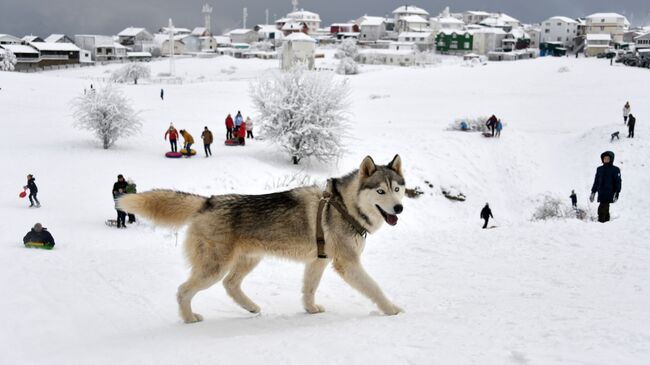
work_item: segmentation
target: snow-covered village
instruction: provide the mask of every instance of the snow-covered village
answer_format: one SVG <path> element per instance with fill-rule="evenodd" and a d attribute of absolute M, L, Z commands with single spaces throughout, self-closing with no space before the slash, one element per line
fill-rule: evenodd
<path fill-rule="evenodd" d="M 76 0 L 19 2 L 0 0 L 0 119 L 3 129 L 0 190 L 0 364 L 650 364 L 650 343 L 650 175 L 650 8 L 640 0 L 547 2 L 489 1 L 428 2 L 280 0 L 159 2 L 130 1 L 88 2 Z"/>

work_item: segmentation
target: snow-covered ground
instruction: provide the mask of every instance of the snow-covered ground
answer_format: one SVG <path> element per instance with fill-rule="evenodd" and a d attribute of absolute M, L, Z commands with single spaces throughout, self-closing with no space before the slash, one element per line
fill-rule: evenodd
<path fill-rule="evenodd" d="M 337 166 L 308 163 L 295 167 L 275 145 L 256 139 L 242 149 L 213 144 L 214 157 L 171 160 L 162 157 L 169 145 L 162 138 L 169 121 L 198 137 L 204 125 L 211 128 L 217 138 L 222 135 L 225 115 L 239 110 L 254 117 L 248 93 L 249 81 L 278 66 L 277 61 L 219 59 L 178 59 L 176 69 L 186 79 L 182 85 L 164 85 L 165 101 L 159 99 L 160 84 L 125 85 L 123 89 L 144 118 L 143 133 L 104 151 L 87 132 L 73 129 L 69 102 L 95 81 L 107 77 L 114 66 L 31 74 L 0 73 L 0 105 L 3 134 L 0 189 L 0 364 L 180 364 L 184 363 L 385 364 L 647 364 L 650 358 L 650 228 L 649 165 L 650 73 L 645 69 L 611 66 L 607 60 L 555 58 L 497 63 L 471 68 L 449 62 L 430 68 L 362 67 L 363 73 L 349 78 L 352 88 L 349 151 Z M 175 232 L 143 222 L 124 230 L 110 229 L 102 223 L 115 215 L 110 191 L 118 173 L 135 179 L 140 191 L 156 188 L 172 188 L 201 194 L 262 193 L 276 190 L 293 175 L 307 175 L 318 181 L 355 169 L 366 154 L 385 164 L 398 152 L 403 158 L 408 186 L 420 186 L 427 193 L 418 200 L 407 200 L 399 224 L 369 236 L 363 263 L 387 294 L 407 312 L 391 317 L 379 315 L 371 302 L 345 284 L 331 269 L 327 270 L 316 297 L 328 312 L 312 316 L 303 312 L 300 300 L 302 266 L 269 258 L 244 281 L 244 290 L 263 308 L 260 315 L 250 315 L 232 302 L 220 284 L 196 295 L 194 307 L 206 320 L 187 326 L 178 318 L 175 292 L 188 273 L 181 248 L 184 231 Z M 620 201 L 612 206 L 614 221 L 604 224 L 574 220 L 531 222 L 531 216 L 545 194 L 568 200 L 571 188 L 577 191 L 580 206 L 594 212 L 587 199 L 601 151 L 613 150 L 624 181 Z M 478 134 L 446 131 L 454 118 L 496 114 L 506 123 L 500 140 L 485 139 Z M 58 243 L 53 251 L 27 250 L 20 240 L 36 221 L 49 228 Z M 609 134 L 619 129 L 626 136 L 621 107 L 628 99 L 637 118 L 636 139 L 609 142 Z M 17 197 L 28 173 L 36 175 L 42 209 L 28 209 L 26 200 Z M 489 201 L 499 228 L 482 231 L 479 210 Z M 467 202 L 451 202 L 442 196 L 440 187 L 456 188 L 467 196 Z M 167 62 L 151 62 L 153 76 L 167 70 Z"/>

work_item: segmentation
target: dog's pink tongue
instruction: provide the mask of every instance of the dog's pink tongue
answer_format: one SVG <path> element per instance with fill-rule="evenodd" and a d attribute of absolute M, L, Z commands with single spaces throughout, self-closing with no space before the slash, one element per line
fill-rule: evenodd
<path fill-rule="evenodd" d="M 397 224 L 398 219 L 397 215 L 393 215 L 387 214 L 386 217 L 386 221 L 388 224 L 393 226 Z"/>

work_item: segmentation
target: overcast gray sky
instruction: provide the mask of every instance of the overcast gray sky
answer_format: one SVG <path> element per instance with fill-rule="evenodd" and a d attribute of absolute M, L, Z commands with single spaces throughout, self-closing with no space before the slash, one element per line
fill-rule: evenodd
<path fill-rule="evenodd" d="M 166 24 L 169 17 L 173 17 L 175 25 L 190 28 L 204 24 L 201 9 L 206 0 L 0 0 L 0 33 L 6 33 L 21 37 L 28 34 L 46 36 L 52 33 L 64 33 L 70 35 L 85 33 L 94 34 L 115 34 L 128 26 L 141 26 L 153 31 Z M 336 22 L 342 22 L 364 15 L 389 15 L 396 7 L 406 4 L 420 6 L 435 16 L 448 4 L 454 12 L 469 10 L 503 11 L 524 22 L 538 22 L 555 15 L 574 17 L 587 15 L 594 12 L 616 12 L 626 15 L 633 25 L 650 25 L 650 0 L 644 0 L 475 0 L 441 1 L 437 0 L 404 2 L 393 0 L 300 0 L 300 7 L 320 14 L 324 25 Z M 270 20 L 281 17 L 291 10 L 291 0 L 207 0 L 214 7 L 212 25 L 216 32 L 241 26 L 242 8 L 247 6 L 249 16 L 248 25 L 264 22 L 265 9 L 269 8 Z"/>

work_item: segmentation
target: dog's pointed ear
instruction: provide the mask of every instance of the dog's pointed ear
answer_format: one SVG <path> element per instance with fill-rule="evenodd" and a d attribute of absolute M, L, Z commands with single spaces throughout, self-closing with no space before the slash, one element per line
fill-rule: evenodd
<path fill-rule="evenodd" d="M 375 164 L 373 160 L 370 156 L 366 156 L 362 162 L 359 169 L 359 175 L 361 179 L 363 179 L 367 178 L 373 174 L 377 169 Z"/>
<path fill-rule="evenodd" d="M 390 170 L 391 169 L 397 173 L 398 175 L 403 177 L 402 168 L 402 164 L 400 156 L 396 154 L 393 159 L 387 166 Z"/>

